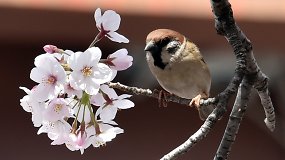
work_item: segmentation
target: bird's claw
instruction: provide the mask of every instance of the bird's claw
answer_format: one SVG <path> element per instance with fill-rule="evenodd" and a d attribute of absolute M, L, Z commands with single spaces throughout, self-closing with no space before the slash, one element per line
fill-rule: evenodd
<path fill-rule="evenodd" d="M 159 91 L 158 99 L 159 107 L 167 107 L 167 101 L 166 97 L 170 94 L 164 90 L 159 90 L 158 93 Z"/>
<path fill-rule="evenodd" d="M 200 94 L 198 95 L 192 99 L 190 103 L 189 104 L 190 107 L 194 106 L 198 109 L 200 106 L 201 95 Z"/>

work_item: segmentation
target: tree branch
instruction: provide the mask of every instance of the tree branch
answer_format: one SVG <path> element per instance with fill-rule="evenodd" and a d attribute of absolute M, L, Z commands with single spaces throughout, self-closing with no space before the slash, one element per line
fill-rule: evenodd
<path fill-rule="evenodd" d="M 124 85 L 118 82 L 114 83 L 110 82 L 109 81 L 108 86 L 111 88 L 119 89 L 120 90 L 127 93 L 132 94 L 138 95 L 145 96 L 157 99 L 159 99 L 159 90 L 156 90 L 152 91 L 149 89 L 144 89 L 136 87 L 132 87 Z M 191 101 L 191 99 L 188 99 L 182 98 L 172 94 L 169 94 L 164 97 L 167 102 L 171 101 L 172 102 L 180 104 L 189 106 L 189 104 Z M 210 98 L 206 99 L 201 99 L 200 103 L 200 107 L 201 106 L 215 105 L 217 102 L 217 98 Z"/>
<path fill-rule="evenodd" d="M 234 142 L 239 129 L 240 124 L 246 110 L 248 101 L 250 96 L 252 86 L 252 82 L 246 77 L 245 77 L 240 85 L 235 101 L 233 108 L 230 115 L 228 123 L 226 128 L 221 142 L 217 151 L 216 155 L 214 159 L 217 160 L 223 159 L 227 159 L 227 155 L 228 156 L 231 149 L 232 143 Z"/>
<path fill-rule="evenodd" d="M 246 67 L 244 71 L 245 75 L 239 89 L 234 106 L 233 107 L 225 132 L 214 159 L 219 160 L 227 159 L 233 143 L 238 132 L 240 124 L 245 112 L 249 96 L 252 90 L 251 89 L 253 85 L 258 91 L 263 106 L 266 114 L 265 124 L 272 132 L 275 127 L 275 118 L 274 109 L 270 97 L 268 93 L 268 78 L 261 71 L 257 64 L 252 51 L 252 47 L 250 42 L 245 35 L 239 28 L 236 24 L 234 20 L 232 11 L 231 6 L 227 0 L 212 0 L 212 10 L 215 16 L 216 28 L 219 34 L 225 35 L 229 42 L 232 46 L 235 54 L 237 58 L 237 66 L 244 63 L 240 63 L 238 57 L 240 56 L 244 58 L 245 56 L 245 61 Z M 230 37 L 236 37 L 236 39 Z"/>
<path fill-rule="evenodd" d="M 238 91 L 234 105 L 222 140 L 216 154 L 215 159 L 227 159 L 232 145 L 238 132 L 240 124 L 246 110 L 248 100 L 253 86 L 257 91 L 266 114 L 265 122 L 267 127 L 272 131 L 275 129 L 275 117 L 274 110 L 268 90 L 268 79 L 264 73 L 262 73 L 256 62 L 252 52 L 252 47 L 251 43 L 237 25 L 236 25 L 230 3 L 226 0 L 211 0 L 211 5 L 215 20 L 215 26 L 217 33 L 225 37 L 231 46 L 236 57 L 236 68 L 233 77 L 225 90 L 215 97 L 200 101 L 201 107 L 208 105 L 214 105 L 216 107 L 199 129 L 182 144 L 161 158 L 161 160 L 170 160 L 178 158 L 179 156 L 188 151 L 208 134 L 214 126 L 217 121 L 221 118 L 226 111 L 226 107 L 229 101 L 230 97 Z M 141 95 L 159 99 L 159 91 L 126 86 L 119 83 L 110 83 L 108 84 L 111 88 L 115 88 L 131 94 Z M 174 95 L 166 95 L 165 100 L 173 102 L 188 105 L 191 100 L 178 97 Z"/>

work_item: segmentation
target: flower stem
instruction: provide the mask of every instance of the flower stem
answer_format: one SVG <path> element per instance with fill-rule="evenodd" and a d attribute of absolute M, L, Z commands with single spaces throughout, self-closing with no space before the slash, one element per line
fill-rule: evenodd
<path fill-rule="evenodd" d="M 100 31 L 95 38 L 91 43 L 88 48 L 92 48 L 91 47 L 95 46 L 95 44 L 101 40 L 106 34 L 104 31 Z"/>
<path fill-rule="evenodd" d="M 77 122 L 78 116 L 80 109 L 81 105 L 79 104 L 80 105 L 78 110 L 76 114 L 76 116 L 72 124 L 72 129 L 74 132 L 77 128 Z M 76 102 L 76 104 L 71 108 L 73 108 L 80 102 Z"/>
<path fill-rule="evenodd" d="M 101 133 L 100 130 L 99 126 L 95 118 L 94 114 L 92 110 L 91 104 L 89 102 L 88 107 L 88 108 L 90 112 L 90 116 L 94 126 L 96 134 L 99 135 Z"/>

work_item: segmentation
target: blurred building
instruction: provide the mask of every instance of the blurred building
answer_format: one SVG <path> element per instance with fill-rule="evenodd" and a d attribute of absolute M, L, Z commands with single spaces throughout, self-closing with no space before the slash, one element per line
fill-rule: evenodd
<path fill-rule="evenodd" d="M 138 160 L 157 159 L 184 141 L 199 128 L 202 123 L 194 109 L 172 103 L 166 108 L 159 108 L 156 100 L 135 96 L 133 97 L 136 107 L 128 111 L 122 111 L 116 121 L 125 129 L 125 133 L 117 137 L 114 141 L 99 149 L 88 149 L 83 156 L 76 152 L 71 152 L 63 146 L 49 146 L 50 140 L 44 135 L 36 136 L 37 128 L 33 127 L 29 114 L 24 112 L 19 104 L 19 100 L 25 94 L 17 88 L 23 86 L 31 87 L 35 84 L 29 79 L 30 71 L 33 67 L 33 61 L 35 56 L 43 52 L 42 47 L 46 44 L 53 44 L 65 49 L 78 50 L 85 50 L 98 32 L 93 16 L 95 9 L 99 7 L 104 10 L 111 9 L 119 13 L 122 19 L 119 32 L 130 39 L 130 44 L 117 44 L 104 39 L 97 44 L 106 56 L 120 48 L 127 48 L 134 59 L 133 67 L 119 74 L 116 80 L 128 85 L 154 89 L 160 87 L 150 73 L 144 60 L 145 54 L 143 50 L 146 36 L 150 31 L 159 28 L 168 28 L 176 30 L 184 34 L 199 45 L 205 59 L 209 64 L 213 79 L 211 93 L 213 97 L 226 87 L 234 72 L 235 60 L 230 47 L 224 38 L 216 34 L 209 1 L 187 0 L 172 1 L 158 0 L 154 1 L 148 0 L 141 1 L 125 0 L 0 0 L 0 45 L 2 58 L 1 67 L 2 78 L 0 82 L 2 90 L 1 96 L 2 104 L 1 120 L 3 125 L 1 131 L 2 140 L 1 155 L 2 159 L 62 159 L 119 159 L 133 159 Z M 246 115 L 242 123 L 229 159 L 233 160 L 266 159 L 281 160 L 285 159 L 285 92 L 285 70 L 284 66 L 285 50 L 284 42 L 285 30 L 285 0 L 268 1 L 262 0 L 241 1 L 230 0 L 238 24 L 252 42 L 257 61 L 261 68 L 270 78 L 270 89 L 272 98 L 276 111 L 277 121 L 276 130 L 272 133 L 268 131 L 263 122 L 264 114 L 258 95 L 252 94 Z M 213 131 L 201 142 L 180 159 L 209 160 L 214 156 L 225 127 L 232 104 L 228 106 L 229 110 Z"/>

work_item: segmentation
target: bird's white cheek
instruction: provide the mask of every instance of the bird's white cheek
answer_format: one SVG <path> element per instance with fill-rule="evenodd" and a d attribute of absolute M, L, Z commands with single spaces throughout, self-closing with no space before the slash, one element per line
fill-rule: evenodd
<path fill-rule="evenodd" d="M 146 52 L 146 58 L 147 62 L 153 62 L 154 60 L 150 52 Z"/>

